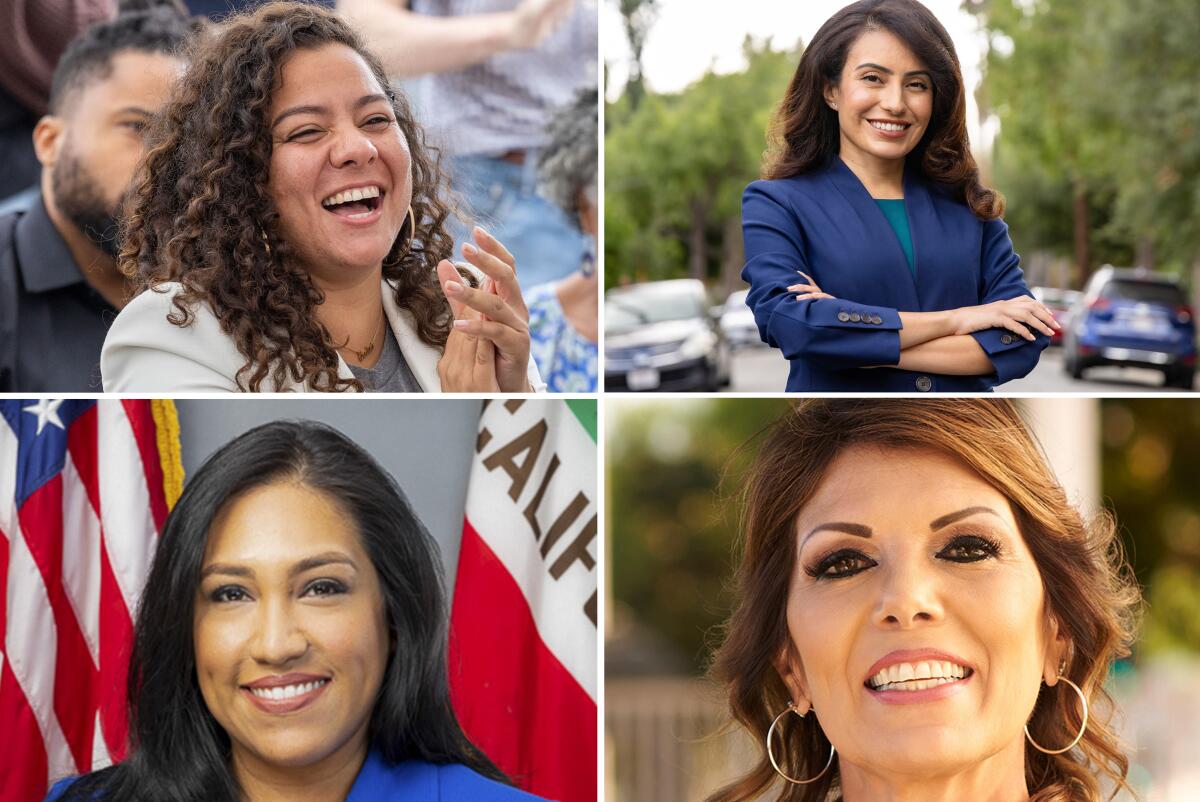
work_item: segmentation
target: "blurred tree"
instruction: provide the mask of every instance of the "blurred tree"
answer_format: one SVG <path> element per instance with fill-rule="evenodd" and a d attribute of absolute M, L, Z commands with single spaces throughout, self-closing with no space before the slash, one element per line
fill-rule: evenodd
<path fill-rule="evenodd" d="M 610 571 L 614 598 L 690 660 L 698 673 L 706 668 L 713 631 L 731 612 L 730 580 L 735 564 L 733 549 L 737 512 L 732 501 L 754 449 L 738 450 L 788 407 L 783 399 L 699 399 L 685 403 L 658 402 L 618 405 L 614 426 L 610 427 L 607 448 L 608 521 L 612 560 Z M 722 486 L 722 474 L 728 467 L 728 478 Z"/>
<path fill-rule="evenodd" d="M 631 107 L 636 108 L 645 92 L 643 68 L 643 54 L 646 39 L 657 17 L 658 9 L 657 0 L 615 0 L 622 19 L 631 54 L 628 78 L 625 89 Z"/>
<path fill-rule="evenodd" d="M 1200 651 L 1200 499 L 1196 491 L 1200 467 L 1200 403 L 1182 399 L 1103 399 L 1102 404 L 1102 460 L 1103 493 L 1117 517 L 1131 562 L 1146 592 L 1147 608 L 1140 650 L 1147 653 L 1177 649 Z"/>
<path fill-rule="evenodd" d="M 798 61 L 799 52 L 773 50 L 768 42 L 756 42 L 748 37 L 743 47 L 748 68 L 738 73 L 720 75 L 710 72 L 679 94 L 647 94 L 635 108 L 628 92 L 607 108 L 605 221 L 606 286 L 634 280 L 649 280 L 689 276 L 706 280 L 718 279 L 726 293 L 738 284 L 743 259 L 740 220 L 740 199 L 743 188 L 759 174 L 767 123 Z"/>
<path fill-rule="evenodd" d="M 1007 216 L 1018 248 L 1073 254 L 1076 270 L 1072 283 L 1079 286 L 1099 263 L 1140 264 L 1176 272 L 1200 268 L 1200 84 L 1192 73 L 1193 52 L 1200 35 L 1200 5 L 1191 0 L 1164 0 L 1151 4 L 1129 4 L 1119 0 L 964 0 L 963 7 L 980 17 L 990 35 L 985 82 L 979 93 L 1002 123 L 994 158 L 996 183 L 1010 199 Z"/>

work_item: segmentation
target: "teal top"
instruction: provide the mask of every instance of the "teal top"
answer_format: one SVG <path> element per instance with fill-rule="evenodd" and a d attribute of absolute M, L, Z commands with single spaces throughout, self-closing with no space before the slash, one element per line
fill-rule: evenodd
<path fill-rule="evenodd" d="M 916 273 L 911 235 L 905 208 L 905 201 L 901 199 L 875 199 L 878 205 L 896 234 L 907 259 L 910 270 L 915 277 Z"/>

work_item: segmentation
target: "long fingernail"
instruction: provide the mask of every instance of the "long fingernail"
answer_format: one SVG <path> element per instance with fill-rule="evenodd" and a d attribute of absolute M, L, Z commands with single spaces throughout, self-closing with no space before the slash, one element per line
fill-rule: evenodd
<path fill-rule="evenodd" d="M 476 254 L 478 250 L 475 246 L 469 243 L 464 243 L 462 247 L 462 251 L 465 256 L 472 256 Z"/>
<path fill-rule="evenodd" d="M 448 281 L 443 285 L 447 293 L 454 294 L 460 294 L 463 290 L 463 285 L 454 281 Z"/>
<path fill-rule="evenodd" d="M 456 319 L 453 323 L 454 329 L 465 330 L 469 325 L 469 321 L 465 320 L 460 320 Z"/>
<path fill-rule="evenodd" d="M 490 236 L 489 232 L 488 232 L 480 226 L 476 225 L 472 231 L 477 235 Z"/>

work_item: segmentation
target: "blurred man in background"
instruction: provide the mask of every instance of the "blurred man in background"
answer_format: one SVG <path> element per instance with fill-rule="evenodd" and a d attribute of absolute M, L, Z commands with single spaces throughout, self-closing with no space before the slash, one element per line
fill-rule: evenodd
<path fill-rule="evenodd" d="M 118 215 L 144 151 L 143 132 L 151 118 L 165 105 L 172 85 L 185 67 L 178 52 L 192 31 L 191 23 L 168 7 L 128 14 L 88 29 L 67 48 L 55 70 L 48 103 L 49 111 L 37 124 L 32 139 L 41 167 L 40 194 L 27 209 L 0 218 L 0 391 L 40 392 L 98 390 L 99 355 L 108 324 L 126 300 L 124 279 L 116 267 Z"/>
<path fill-rule="evenodd" d="M 570 104 L 579 90 L 596 85 L 598 9 L 594 0 L 338 0 L 337 9 L 359 28 L 394 78 L 428 75 L 423 91 L 418 91 L 423 121 L 433 140 L 447 154 L 451 185 L 467 205 L 452 231 L 457 242 L 465 241 L 471 216 L 505 242 L 516 259 L 518 277 L 523 288 L 564 277 L 577 268 L 586 249 L 586 238 L 563 211 L 536 193 L 538 153 L 548 142 L 547 127 L 554 112 Z"/>
<path fill-rule="evenodd" d="M 32 144 L 32 132 L 37 121 L 47 110 L 53 72 L 60 56 L 68 44 L 78 33 L 94 23 L 110 19 L 116 14 L 116 0 L 3 0 L 0 4 L 0 199 L 6 198 L 37 183 L 40 169 Z"/>

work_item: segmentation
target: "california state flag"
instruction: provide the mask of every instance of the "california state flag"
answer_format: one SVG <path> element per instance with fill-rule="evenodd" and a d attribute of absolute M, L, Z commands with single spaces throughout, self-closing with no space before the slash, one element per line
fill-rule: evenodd
<path fill-rule="evenodd" d="M 450 676 L 454 708 L 468 736 L 523 790 L 561 802 L 595 802 L 597 795 L 597 557 L 596 402 L 592 400 L 512 400 L 484 402 L 470 477 L 451 619 Z"/>

